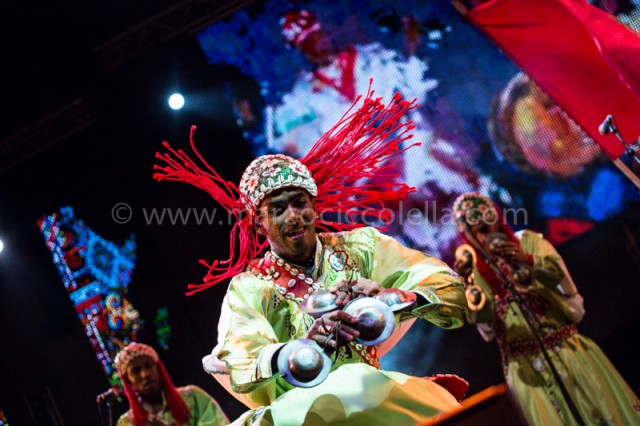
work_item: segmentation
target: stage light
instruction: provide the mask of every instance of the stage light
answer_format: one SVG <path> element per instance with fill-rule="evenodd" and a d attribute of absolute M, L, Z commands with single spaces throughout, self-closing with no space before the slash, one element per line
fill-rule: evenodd
<path fill-rule="evenodd" d="M 178 110 L 182 108 L 183 107 L 185 102 L 184 98 L 181 94 L 177 93 L 174 93 L 169 97 L 168 102 L 169 106 L 174 110 Z"/>
<path fill-rule="evenodd" d="M 0 242 L 0 252 L 4 251 L 3 250 L 4 245 L 1 239 Z"/>

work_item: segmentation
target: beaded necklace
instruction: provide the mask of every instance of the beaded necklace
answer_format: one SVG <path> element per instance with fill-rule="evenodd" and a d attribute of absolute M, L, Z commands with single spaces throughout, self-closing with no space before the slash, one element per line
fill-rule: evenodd
<path fill-rule="evenodd" d="M 312 258 L 314 262 L 310 271 L 302 272 L 305 267 L 289 263 L 271 251 L 268 251 L 252 270 L 252 272 L 259 275 L 273 283 L 276 290 L 282 296 L 299 304 L 311 294 L 324 286 L 311 278 L 316 265 L 321 264 L 324 253 L 324 246 L 318 241 L 319 246 L 317 246 L 316 253 Z M 377 346 L 366 346 L 355 342 L 349 342 L 349 347 L 356 350 L 366 363 L 376 368 L 380 369 L 378 350 Z M 343 350 L 337 355 L 342 359 L 351 357 Z"/>
<path fill-rule="evenodd" d="M 302 271 L 302 267 L 288 263 L 276 254 L 269 250 L 265 255 L 258 263 L 256 268 L 254 268 L 254 272 L 273 283 L 278 293 L 286 298 L 294 301 L 300 303 L 310 295 L 323 286 L 315 281 L 309 276 Z"/>
<path fill-rule="evenodd" d="M 167 422 L 163 419 L 166 408 L 166 402 L 163 395 L 163 401 L 162 406 L 159 411 L 154 411 L 152 405 L 145 402 L 139 397 L 143 410 L 147 413 L 147 420 L 149 424 L 154 425 L 175 425 L 175 422 Z"/>

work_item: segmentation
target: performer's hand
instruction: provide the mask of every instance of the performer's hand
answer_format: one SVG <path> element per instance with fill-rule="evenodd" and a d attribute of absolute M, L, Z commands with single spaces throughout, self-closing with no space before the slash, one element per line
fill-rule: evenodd
<path fill-rule="evenodd" d="M 380 284 L 372 280 L 364 278 L 359 278 L 357 281 L 350 283 L 344 280 L 329 291 L 337 295 L 336 304 L 338 307 L 345 306 L 352 300 L 359 297 L 372 297 L 378 294 L 383 288 Z"/>
<path fill-rule="evenodd" d="M 352 286 L 352 290 L 353 294 L 357 297 L 373 297 L 377 295 L 383 288 L 378 282 L 365 278 L 359 278 Z"/>
<path fill-rule="evenodd" d="M 465 279 L 465 284 L 467 279 L 472 272 L 473 268 L 472 260 L 472 256 L 470 252 L 465 249 L 461 254 L 457 256 L 452 266 L 453 270 L 460 275 Z"/>
<path fill-rule="evenodd" d="M 519 243 L 509 241 L 501 244 L 497 250 L 497 255 L 512 263 L 526 263 L 528 260 L 528 256 L 521 248 Z"/>
<path fill-rule="evenodd" d="M 322 347 L 330 352 L 337 349 L 339 345 L 350 342 L 360 335 L 359 331 L 354 327 L 357 323 L 357 318 L 348 314 L 341 310 L 336 310 L 328 312 L 316 319 L 307 333 L 306 337 L 315 341 Z"/>

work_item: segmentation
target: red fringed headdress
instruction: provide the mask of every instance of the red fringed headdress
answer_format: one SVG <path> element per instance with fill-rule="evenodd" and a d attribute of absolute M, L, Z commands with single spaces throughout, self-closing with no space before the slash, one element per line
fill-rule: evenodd
<path fill-rule="evenodd" d="M 130 362 L 141 356 L 148 356 L 156 363 L 165 400 L 174 420 L 179 424 L 183 424 L 187 422 L 191 415 L 188 408 L 173 383 L 164 365 L 158 356 L 157 352 L 150 346 L 135 342 L 133 342 L 121 350 L 116 357 L 115 364 L 124 388 L 124 392 L 126 396 L 133 415 L 133 419 L 135 426 L 144 426 L 148 424 L 147 414 L 143 407 L 139 396 L 128 378 L 127 372 L 127 368 Z"/>
<path fill-rule="evenodd" d="M 374 93 L 370 88 L 359 109 L 354 109 L 362 97 L 358 98 L 335 126 L 325 133 L 299 162 L 308 169 L 317 187 L 317 195 L 313 201 L 319 216 L 315 226 L 322 230 L 344 231 L 363 226 L 357 218 L 373 218 L 382 220 L 385 224 L 378 229 L 385 230 L 394 214 L 384 209 L 384 201 L 401 199 L 416 189 L 396 180 L 398 174 L 387 160 L 420 143 L 416 142 L 401 149 L 399 144 L 413 137 L 409 132 L 415 127 L 412 122 L 402 118 L 408 111 L 416 107 L 415 100 L 408 102 L 397 93 L 387 105 L 383 104 L 381 98 L 374 98 Z M 232 229 L 230 237 L 230 255 L 228 259 L 211 263 L 199 261 L 209 269 L 202 284 L 189 284 L 187 295 L 194 294 L 242 272 L 250 261 L 258 257 L 268 245 L 267 241 L 258 235 L 252 221 L 259 205 L 254 205 L 251 199 L 234 184 L 225 180 L 204 160 L 195 147 L 193 137 L 195 126 L 191 128 L 190 145 L 197 159 L 204 167 L 204 171 L 181 150 L 175 150 L 167 143 L 162 144 L 170 152 L 163 154 L 157 153 L 155 157 L 165 165 L 154 165 L 154 178 L 158 180 L 180 181 L 191 184 L 206 191 L 235 218 L 236 222 Z M 346 215 L 349 220 L 345 222 L 338 222 L 331 219 L 335 214 Z M 370 178 L 375 177 L 377 182 L 386 181 L 384 185 L 370 183 Z M 287 187 L 298 187 L 294 182 Z"/>
<path fill-rule="evenodd" d="M 453 204 L 452 210 L 454 215 L 461 214 L 468 225 L 473 226 L 481 222 L 494 224 L 498 224 L 498 232 L 505 234 L 511 242 L 520 244 L 511 227 L 507 224 L 502 211 L 491 199 L 477 192 L 470 192 L 459 195 Z M 484 278 L 491 288 L 494 293 L 502 296 L 506 293 L 503 287 L 504 282 L 496 273 L 480 253 L 475 258 L 476 262 L 476 266 L 480 275 Z M 472 241 L 465 235 L 465 228 L 457 224 L 458 229 L 462 240 L 476 249 L 479 249 L 474 241 Z M 507 276 L 511 273 L 510 266 L 506 265 L 501 266 L 509 268 L 503 271 Z"/>

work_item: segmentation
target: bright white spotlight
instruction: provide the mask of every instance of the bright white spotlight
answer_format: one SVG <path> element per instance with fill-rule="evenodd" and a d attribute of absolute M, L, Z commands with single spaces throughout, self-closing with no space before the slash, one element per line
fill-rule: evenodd
<path fill-rule="evenodd" d="M 170 95 L 168 102 L 169 106 L 174 110 L 178 110 L 182 108 L 183 107 L 185 102 L 184 98 L 181 94 L 177 93 Z"/>
<path fill-rule="evenodd" d="M 4 251 L 3 250 L 4 245 L 1 239 L 0 242 L 0 252 Z"/>

